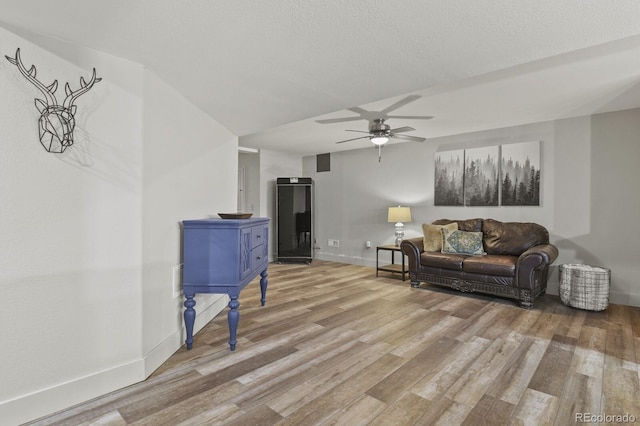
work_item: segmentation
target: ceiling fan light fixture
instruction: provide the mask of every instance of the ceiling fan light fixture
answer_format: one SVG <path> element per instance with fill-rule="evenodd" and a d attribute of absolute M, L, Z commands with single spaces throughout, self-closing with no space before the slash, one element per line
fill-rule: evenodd
<path fill-rule="evenodd" d="M 379 146 L 385 144 L 389 139 L 390 138 L 384 135 L 375 135 L 377 136 L 372 136 L 370 139 L 372 143 Z"/>

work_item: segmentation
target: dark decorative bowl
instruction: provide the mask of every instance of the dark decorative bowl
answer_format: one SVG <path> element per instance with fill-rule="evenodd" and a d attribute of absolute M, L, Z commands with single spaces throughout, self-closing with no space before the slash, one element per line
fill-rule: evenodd
<path fill-rule="evenodd" d="M 218 213 L 218 216 L 223 219 L 247 219 L 251 217 L 253 213 Z"/>

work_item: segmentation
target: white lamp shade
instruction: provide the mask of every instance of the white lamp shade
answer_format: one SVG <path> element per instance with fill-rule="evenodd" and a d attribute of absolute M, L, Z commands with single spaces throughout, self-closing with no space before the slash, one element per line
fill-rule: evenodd
<path fill-rule="evenodd" d="M 388 222 L 398 223 L 396 222 L 405 223 L 411 222 L 412 218 L 411 217 L 411 212 L 409 207 L 403 207 L 397 206 L 399 207 L 390 207 L 388 210 Z"/>

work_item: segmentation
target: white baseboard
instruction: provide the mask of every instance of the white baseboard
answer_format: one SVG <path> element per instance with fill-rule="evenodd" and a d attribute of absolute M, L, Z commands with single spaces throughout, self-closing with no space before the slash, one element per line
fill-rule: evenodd
<path fill-rule="evenodd" d="M 376 260 L 362 257 L 346 256 L 348 255 L 330 253 L 326 252 L 316 251 L 313 257 L 321 260 L 332 261 L 340 263 L 344 263 L 358 265 L 376 267 Z"/>
<path fill-rule="evenodd" d="M 619 304 L 624 305 L 636 307 L 640 307 L 640 294 L 629 293 L 629 294 L 622 293 L 611 291 L 610 294 L 609 303 Z"/>
<path fill-rule="evenodd" d="M 143 359 L 138 359 L 122 365 L 89 375 L 64 383 L 7 401 L 0 403 L 0 425 L 18 425 L 45 416 L 116 390 L 144 380 L 143 371 Z"/>
<path fill-rule="evenodd" d="M 186 338 L 186 333 L 182 324 L 175 332 L 142 358 L 64 383 L 10 400 L 0 403 L 0 426 L 17 425 L 43 417 L 139 382 L 144 380 L 181 347 Z M 223 295 L 197 295 L 204 300 L 199 301 L 200 308 L 198 309 L 194 326 L 194 334 L 201 329 L 227 306 L 229 296 Z"/>

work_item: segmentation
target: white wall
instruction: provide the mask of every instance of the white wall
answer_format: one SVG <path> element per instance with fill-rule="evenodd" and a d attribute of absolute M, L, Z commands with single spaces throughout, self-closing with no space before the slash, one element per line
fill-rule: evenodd
<path fill-rule="evenodd" d="M 146 361 L 145 374 L 148 375 L 180 347 L 185 338 L 182 316 L 182 292 L 174 298 L 174 273 L 180 282 L 181 246 L 181 220 L 217 217 L 217 212 L 234 212 L 236 208 L 238 138 L 184 99 L 181 95 L 150 72 L 145 72 L 144 91 L 144 136 L 142 217 L 143 289 L 143 353 Z M 226 306 L 226 295 L 196 295 L 196 332 Z"/>
<path fill-rule="evenodd" d="M 640 109 L 634 109 L 620 112 L 594 115 L 591 121 L 590 197 L 585 197 L 589 205 L 585 211 L 579 210 L 580 205 L 568 212 L 568 216 L 579 217 L 589 212 L 590 227 L 580 234 L 569 235 L 568 239 L 560 229 L 556 228 L 557 238 L 563 238 L 557 242 L 562 252 L 568 252 L 576 259 L 589 264 L 600 265 L 611 269 L 611 298 L 613 302 L 636 306 L 640 306 L 640 245 L 637 240 L 640 235 L 640 191 L 637 186 L 640 181 Z"/>
<path fill-rule="evenodd" d="M 269 258 L 273 261 L 273 256 L 275 244 L 274 224 L 275 212 L 275 191 L 276 179 L 279 177 L 302 177 L 302 159 L 300 156 L 287 154 L 268 150 L 260 150 L 260 216 L 272 218 L 270 225 L 270 239 Z"/>
<path fill-rule="evenodd" d="M 0 198 L 2 202 L 0 260 L 0 285 L 3 295 L 0 302 L 0 328 L 2 347 L 0 398 L 0 418 L 11 423 L 49 412 L 142 379 L 141 346 L 141 204 L 141 101 L 137 94 L 123 91 L 113 82 L 125 78 L 141 82 L 141 67 L 87 50 L 72 64 L 0 28 L 0 52 L 11 56 L 19 46 L 26 67 L 36 64 L 39 79 L 48 84 L 58 77 L 60 86 L 56 94 L 62 103 L 65 81 L 77 90 L 80 76 L 88 77 L 94 66 L 103 80 L 77 101 L 75 144 L 62 154 L 47 153 L 39 143 L 37 128 L 38 114 L 33 99 L 42 95 L 3 57 L 0 63 L 1 114 Z"/>
<path fill-rule="evenodd" d="M 386 222 L 388 207 L 400 204 L 412 207 L 413 222 L 405 225 L 405 238 L 421 235 L 421 224 L 445 217 L 459 219 L 478 217 L 509 221 L 532 221 L 546 226 L 560 250 L 560 256 L 552 268 L 548 292 L 558 294 L 557 265 L 564 263 L 588 263 L 612 268 L 611 302 L 640 306 L 640 286 L 637 282 L 639 248 L 634 239 L 640 232 L 638 221 L 640 191 L 633 191 L 633 183 L 640 181 L 640 170 L 635 164 L 639 157 L 640 109 L 532 124 L 432 139 L 422 143 L 399 143 L 384 147 L 380 164 L 374 147 L 331 154 L 331 172 L 315 173 L 315 155 L 303 158 L 303 174 L 314 178 L 316 185 L 316 235 L 320 249 L 316 251 L 316 258 L 375 266 L 375 245 L 394 243 L 394 225 Z M 542 140 L 542 182 L 541 207 L 437 207 L 433 205 L 434 172 L 433 161 L 436 151 Z M 327 247 L 327 239 L 340 239 L 340 248 Z M 372 241 L 372 249 L 364 247 L 367 240 Z M 620 232 L 620 224 L 624 224 L 624 231 Z"/>
<path fill-rule="evenodd" d="M 2 348 L 0 367 L 0 417 L 2 424 L 19 424 L 142 380 L 182 344 L 181 300 L 173 293 L 173 267 L 180 263 L 180 221 L 236 209 L 237 137 L 203 114 L 142 66 L 76 46 L 69 46 L 56 40 L 36 38 L 39 46 L 0 28 L 0 52 L 11 56 L 19 46 L 26 66 L 36 63 L 39 78 L 47 84 L 57 77 L 61 86 L 56 94 L 62 98 L 66 80 L 76 89 L 81 75 L 87 78 L 94 66 L 103 80 L 78 100 L 76 144 L 62 154 L 47 153 L 39 143 L 37 129 L 38 112 L 32 100 L 40 94 L 4 57 L 0 61 L 0 121 L 2 154 L 0 158 L 0 236 L 0 286 L 3 296 L 0 302 L 0 340 Z M 197 329 L 224 307 L 224 297 L 212 295 L 198 299 Z"/>

